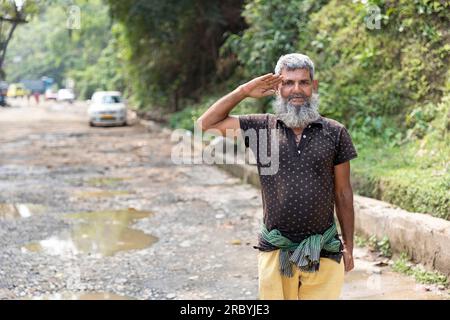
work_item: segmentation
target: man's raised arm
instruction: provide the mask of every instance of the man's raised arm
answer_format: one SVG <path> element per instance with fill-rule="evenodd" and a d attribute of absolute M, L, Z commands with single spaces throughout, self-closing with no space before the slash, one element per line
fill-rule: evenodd
<path fill-rule="evenodd" d="M 228 115 L 234 107 L 247 97 L 260 98 L 265 96 L 269 96 L 275 93 L 277 85 L 281 82 L 281 76 L 270 73 L 256 78 L 240 86 L 228 94 L 217 101 L 197 120 L 197 124 L 202 131 L 213 129 L 219 130 L 222 135 L 225 136 L 227 130 L 232 130 L 234 135 L 237 136 L 237 133 L 240 128 L 238 117 Z"/>

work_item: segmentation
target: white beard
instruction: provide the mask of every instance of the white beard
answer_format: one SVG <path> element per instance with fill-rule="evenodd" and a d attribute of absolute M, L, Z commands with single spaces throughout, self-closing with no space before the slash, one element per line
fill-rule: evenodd
<path fill-rule="evenodd" d="M 273 108 L 276 114 L 288 127 L 293 128 L 304 128 L 311 122 L 317 120 L 320 116 L 318 111 L 319 103 L 319 93 L 313 93 L 310 99 L 305 101 L 303 104 L 297 106 L 290 103 L 288 99 L 284 99 L 279 95 L 277 95 L 275 100 L 273 103 Z"/>

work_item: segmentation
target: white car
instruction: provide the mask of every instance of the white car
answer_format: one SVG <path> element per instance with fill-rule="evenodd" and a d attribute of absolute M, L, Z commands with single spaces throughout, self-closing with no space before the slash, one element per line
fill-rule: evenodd
<path fill-rule="evenodd" d="M 58 96 L 57 92 L 53 91 L 53 90 L 49 88 L 47 89 L 46 90 L 44 95 L 45 99 L 46 100 L 57 100 Z"/>
<path fill-rule="evenodd" d="M 57 93 L 57 100 L 60 101 L 67 101 L 71 103 L 75 100 L 75 96 L 72 90 L 70 89 L 59 89 Z"/>
<path fill-rule="evenodd" d="M 127 108 L 123 100 L 120 92 L 116 91 L 98 91 L 93 94 L 90 104 L 88 108 L 89 123 L 91 126 L 100 125 L 123 125 L 123 126 L 127 124 Z"/>

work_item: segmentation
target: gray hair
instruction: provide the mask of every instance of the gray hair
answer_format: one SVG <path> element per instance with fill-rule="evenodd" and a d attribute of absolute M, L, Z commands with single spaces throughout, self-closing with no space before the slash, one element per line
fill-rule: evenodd
<path fill-rule="evenodd" d="M 314 78 L 314 64 L 311 59 L 307 56 L 299 53 L 292 53 L 281 56 L 277 62 L 275 69 L 275 74 L 281 74 L 282 69 L 285 68 L 289 71 L 300 69 L 305 69 L 309 70 L 310 76 L 312 81 Z"/>
<path fill-rule="evenodd" d="M 278 94 L 273 102 L 273 108 L 276 114 L 288 127 L 295 128 L 304 128 L 311 122 L 317 120 L 320 116 L 318 111 L 319 105 L 319 93 L 313 93 L 309 101 L 305 101 L 300 107 L 293 105 L 287 100 L 284 99 Z"/>

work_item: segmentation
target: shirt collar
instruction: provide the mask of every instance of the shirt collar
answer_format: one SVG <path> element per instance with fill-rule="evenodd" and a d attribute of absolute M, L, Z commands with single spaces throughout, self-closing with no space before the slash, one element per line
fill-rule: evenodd
<path fill-rule="evenodd" d="M 323 127 L 324 123 L 324 120 L 322 116 L 320 115 L 319 114 L 319 118 L 309 123 L 309 125 L 313 126 L 322 127 Z M 277 116 L 279 115 L 275 115 L 277 122 L 279 122 L 286 126 L 286 124 Z"/>

